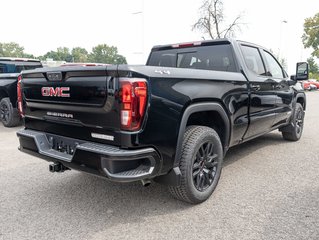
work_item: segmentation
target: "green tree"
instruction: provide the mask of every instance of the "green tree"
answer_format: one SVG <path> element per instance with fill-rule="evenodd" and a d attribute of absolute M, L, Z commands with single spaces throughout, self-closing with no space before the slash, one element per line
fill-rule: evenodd
<path fill-rule="evenodd" d="M 3 43 L 0 43 L 0 57 L 3 57 L 4 56 L 3 47 Z"/>
<path fill-rule="evenodd" d="M 12 42 L 8 43 L 0 43 L 0 57 L 25 57 L 24 48 L 25 47 L 21 47 L 19 44 Z"/>
<path fill-rule="evenodd" d="M 307 61 L 309 65 L 309 72 L 312 73 L 317 73 L 319 72 L 319 68 L 313 57 L 311 57 L 307 59 Z"/>
<path fill-rule="evenodd" d="M 304 24 L 304 32 L 302 37 L 303 43 L 305 48 L 309 48 L 312 47 L 314 51 L 312 52 L 312 56 L 319 58 L 319 13 L 316 13 L 314 17 L 306 18 Z"/>
<path fill-rule="evenodd" d="M 318 65 L 315 61 L 313 57 L 311 57 L 307 59 L 307 61 L 309 65 L 309 77 L 312 78 L 319 80 L 319 69 Z"/>
<path fill-rule="evenodd" d="M 70 52 L 69 48 L 65 47 L 60 47 L 58 48 L 57 49 L 57 53 L 59 60 L 68 62 L 72 62 L 73 60 L 72 54 Z"/>
<path fill-rule="evenodd" d="M 72 49 L 71 54 L 72 52 L 73 61 L 76 62 L 87 62 L 88 60 L 88 51 L 84 48 L 78 47 L 76 47 Z"/>
<path fill-rule="evenodd" d="M 70 52 L 69 48 L 65 47 L 60 47 L 56 49 L 58 50 L 56 51 L 52 51 L 48 52 L 43 56 L 40 58 L 43 60 L 45 60 L 49 58 L 53 59 L 55 61 L 61 61 L 72 62 L 73 60 L 73 58 Z"/>
<path fill-rule="evenodd" d="M 92 51 L 89 56 L 89 61 L 92 62 L 100 63 L 117 64 L 125 64 L 127 63 L 125 57 L 121 55 L 118 54 L 118 50 L 117 47 L 111 46 L 109 46 L 105 44 L 100 44 L 92 48 Z"/>
<path fill-rule="evenodd" d="M 32 54 L 24 53 L 23 57 L 26 58 L 33 59 L 37 58 Z"/>
<path fill-rule="evenodd" d="M 52 51 L 48 52 L 44 55 L 39 58 L 42 60 L 50 59 L 57 60 L 58 56 L 56 51 Z"/>

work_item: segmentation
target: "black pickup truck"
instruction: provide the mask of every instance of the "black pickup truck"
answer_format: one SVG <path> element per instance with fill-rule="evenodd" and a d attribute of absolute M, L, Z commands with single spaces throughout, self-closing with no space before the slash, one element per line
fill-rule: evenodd
<path fill-rule="evenodd" d="M 28 70 L 38 68 L 43 66 L 39 60 L 32 59 L 18 58 L 20 59 L 14 58 L 5 58 L 1 57 L 0 60 L 0 118 L 5 127 L 12 127 L 17 126 L 20 122 L 20 116 L 18 111 L 17 100 L 17 90 L 18 78 L 22 70 Z"/>
<path fill-rule="evenodd" d="M 199 203 L 206 200 L 213 192 L 220 177 L 223 158 L 229 148 L 279 128 L 285 140 L 298 141 L 302 133 L 306 98 L 304 93 L 294 86 L 299 80 L 308 78 L 308 63 L 298 63 L 296 75 L 289 77 L 278 62 L 268 50 L 254 44 L 230 39 L 215 40 L 159 46 L 153 47 L 146 66 L 119 65 L 91 67 L 68 67 L 23 71 L 22 75 L 21 90 L 23 94 L 22 110 L 24 117 L 25 128 L 17 132 L 20 142 L 19 150 L 52 162 L 49 168 L 51 172 L 62 172 L 69 169 L 74 169 L 101 176 L 114 181 L 125 182 L 141 180 L 144 185 L 148 185 L 152 179 L 168 185 L 171 193 L 178 199 L 192 203 Z"/>

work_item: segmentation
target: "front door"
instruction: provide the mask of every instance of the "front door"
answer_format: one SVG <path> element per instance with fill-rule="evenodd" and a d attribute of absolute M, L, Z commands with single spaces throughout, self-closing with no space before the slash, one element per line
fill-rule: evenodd
<path fill-rule="evenodd" d="M 292 113 L 292 107 L 294 92 L 292 88 L 288 84 L 288 76 L 277 61 L 272 54 L 264 50 L 263 49 L 262 54 L 265 60 L 267 72 L 270 80 L 274 82 L 274 87 L 276 98 L 276 116 L 274 126 L 278 126 L 287 123 Z"/>
<path fill-rule="evenodd" d="M 250 102 L 249 115 L 249 127 L 244 137 L 246 139 L 252 138 L 256 136 L 269 131 L 273 126 L 276 113 L 275 114 L 276 104 L 276 97 L 275 93 L 274 86 L 276 82 L 267 76 L 266 68 L 259 48 L 250 46 L 242 45 L 241 48 L 247 68 L 247 74 L 249 78 Z"/>

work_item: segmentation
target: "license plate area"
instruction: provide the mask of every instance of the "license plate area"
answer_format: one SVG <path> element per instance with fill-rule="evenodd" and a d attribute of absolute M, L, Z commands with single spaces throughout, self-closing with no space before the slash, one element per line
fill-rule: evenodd
<path fill-rule="evenodd" d="M 84 142 L 84 141 L 75 140 L 70 138 L 62 137 L 54 135 L 48 134 L 47 133 L 47 138 L 51 148 L 62 153 L 68 154 L 69 155 L 73 155 L 75 150 L 76 146 Z"/>

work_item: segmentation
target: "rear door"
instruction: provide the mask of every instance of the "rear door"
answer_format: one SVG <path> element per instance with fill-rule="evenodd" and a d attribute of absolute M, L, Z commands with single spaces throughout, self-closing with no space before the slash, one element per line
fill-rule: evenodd
<path fill-rule="evenodd" d="M 275 117 L 276 99 L 274 88 L 275 81 L 268 77 L 265 64 L 262 58 L 261 51 L 262 50 L 257 47 L 246 45 L 241 45 L 241 48 L 247 69 L 247 73 L 249 80 L 250 99 L 249 118 L 249 127 L 244 137 L 246 139 L 252 138 L 268 131 L 273 127 Z"/>

